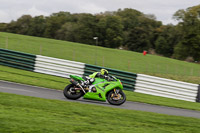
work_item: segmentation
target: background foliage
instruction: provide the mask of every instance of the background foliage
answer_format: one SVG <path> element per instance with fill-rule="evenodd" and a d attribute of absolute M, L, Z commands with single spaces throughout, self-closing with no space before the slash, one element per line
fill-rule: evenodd
<path fill-rule="evenodd" d="M 200 5 L 195 6 L 187 8 L 186 10 L 181 9 L 176 12 L 173 17 L 175 19 L 180 22 L 176 25 L 169 24 L 167 25 L 163 25 L 162 22 L 156 20 L 155 16 L 151 14 L 143 14 L 142 12 L 132 9 L 127 8 L 122 10 L 122 9 L 116 10 L 118 11 L 99 13 L 100 14 L 77 13 L 73 14 L 69 12 L 62 12 L 54 13 L 49 16 L 39 16 L 33 17 L 29 15 L 24 15 L 20 17 L 17 21 L 13 21 L 9 23 L 0 23 L 0 31 L 9 32 L 20 34 L 42 37 L 50 38 L 69 41 L 83 43 L 92 45 L 96 45 L 95 41 L 92 37 L 98 37 L 98 45 L 100 46 L 112 48 L 120 48 L 138 52 L 145 50 L 149 51 L 149 53 L 152 53 L 152 50 L 158 54 L 164 56 L 183 60 L 194 61 L 200 61 Z"/>

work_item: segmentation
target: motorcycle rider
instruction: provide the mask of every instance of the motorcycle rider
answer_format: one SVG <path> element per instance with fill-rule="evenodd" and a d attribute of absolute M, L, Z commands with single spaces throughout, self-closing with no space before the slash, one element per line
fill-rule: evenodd
<path fill-rule="evenodd" d="M 108 75 L 108 71 L 105 69 L 101 69 L 101 71 L 100 72 L 96 72 L 88 76 L 91 78 L 96 78 L 97 77 L 102 78 L 106 78 Z"/>
<path fill-rule="evenodd" d="M 86 86 L 92 84 L 95 80 L 95 78 L 102 78 L 108 80 L 109 76 L 108 78 L 108 71 L 105 69 L 101 69 L 101 71 L 99 72 L 95 72 L 92 74 L 88 76 L 90 77 L 87 76 L 82 78 L 85 80 L 82 84 L 85 88 Z"/>

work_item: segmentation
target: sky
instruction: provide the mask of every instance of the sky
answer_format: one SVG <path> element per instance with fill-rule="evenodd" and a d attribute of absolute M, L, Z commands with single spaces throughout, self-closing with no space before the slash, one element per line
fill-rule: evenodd
<path fill-rule="evenodd" d="M 154 14 L 156 17 L 158 21 L 162 21 L 164 25 L 165 24 L 170 24 L 170 23 L 174 24 L 178 23 L 176 21 L 172 19 L 173 14 L 180 9 L 186 9 L 193 6 L 200 4 L 200 0 L 0 0 L 0 23 L 3 22 L 9 23 L 12 20 L 16 20 L 23 15 L 27 15 L 28 14 L 34 17 L 35 16 L 41 15 L 48 16 L 53 13 L 55 13 L 61 11 L 66 11 L 72 13 L 90 13 L 94 14 L 107 11 L 116 11 L 119 9 L 130 8 L 135 9 L 146 14 Z"/>

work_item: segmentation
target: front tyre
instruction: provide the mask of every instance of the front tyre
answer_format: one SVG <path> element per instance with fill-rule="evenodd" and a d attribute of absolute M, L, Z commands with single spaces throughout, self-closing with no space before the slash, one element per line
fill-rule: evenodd
<path fill-rule="evenodd" d="M 80 90 L 75 90 L 75 86 L 73 84 L 69 84 L 71 85 L 66 86 L 63 92 L 63 93 L 66 98 L 75 100 L 79 98 L 83 95 L 83 92 Z"/>
<path fill-rule="evenodd" d="M 119 105 L 123 104 L 126 100 L 126 96 L 122 90 L 118 90 L 120 91 L 117 93 L 113 92 L 115 91 L 113 90 L 109 92 L 108 93 L 107 100 L 110 104 L 115 105 Z"/>

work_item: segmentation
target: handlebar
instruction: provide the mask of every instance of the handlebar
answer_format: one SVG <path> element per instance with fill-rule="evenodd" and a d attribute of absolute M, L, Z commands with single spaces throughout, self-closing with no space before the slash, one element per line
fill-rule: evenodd
<path fill-rule="evenodd" d="M 117 81 L 115 77 L 113 76 L 105 76 L 105 79 L 109 81 Z"/>

